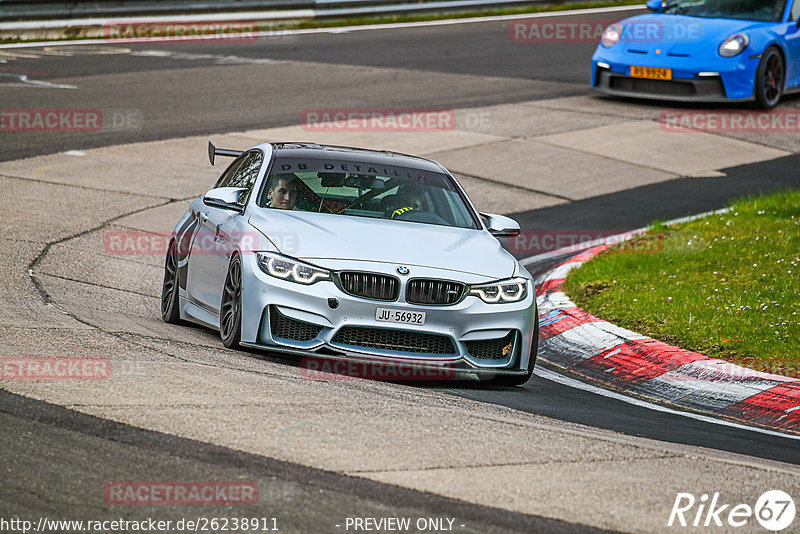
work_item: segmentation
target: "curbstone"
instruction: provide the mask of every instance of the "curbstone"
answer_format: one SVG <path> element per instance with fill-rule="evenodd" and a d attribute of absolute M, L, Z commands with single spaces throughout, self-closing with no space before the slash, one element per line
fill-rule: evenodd
<path fill-rule="evenodd" d="M 609 323 L 576 306 L 563 291 L 563 283 L 569 271 L 581 265 L 609 247 L 604 244 L 592 247 L 559 264 L 538 279 L 536 291 L 540 325 L 540 353 L 539 358 L 569 373 L 612 389 L 690 410 L 710 414 L 743 423 L 800 435 L 800 379 L 760 372 L 684 349 L 678 348 Z"/>

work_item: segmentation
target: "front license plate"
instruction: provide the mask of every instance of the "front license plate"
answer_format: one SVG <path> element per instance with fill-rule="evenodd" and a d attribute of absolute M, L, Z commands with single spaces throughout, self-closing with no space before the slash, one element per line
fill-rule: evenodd
<path fill-rule="evenodd" d="M 672 80 L 672 70 L 668 68 L 660 68 L 636 66 L 630 66 L 630 77 L 665 80 Z"/>
<path fill-rule="evenodd" d="M 377 308 L 375 318 L 378 321 L 405 324 L 424 325 L 426 316 L 426 312 L 412 312 L 401 310 L 397 310 L 386 308 Z"/>

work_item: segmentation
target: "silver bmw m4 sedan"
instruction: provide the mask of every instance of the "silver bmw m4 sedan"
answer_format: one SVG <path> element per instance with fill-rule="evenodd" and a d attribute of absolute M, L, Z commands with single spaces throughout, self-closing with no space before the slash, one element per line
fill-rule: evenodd
<path fill-rule="evenodd" d="M 538 346 L 538 317 L 532 277 L 496 238 L 518 235 L 518 223 L 501 215 L 479 214 L 456 179 L 437 162 L 398 153 L 304 143 L 264 143 L 242 152 L 208 145 L 211 164 L 217 156 L 234 157 L 211 191 L 193 201 L 172 232 L 166 258 L 162 297 L 162 318 L 169 323 L 193 322 L 219 331 L 226 348 L 248 347 L 325 359 L 386 365 L 409 364 L 452 370 L 456 376 L 473 375 L 490 384 L 519 386 L 531 378 Z"/>

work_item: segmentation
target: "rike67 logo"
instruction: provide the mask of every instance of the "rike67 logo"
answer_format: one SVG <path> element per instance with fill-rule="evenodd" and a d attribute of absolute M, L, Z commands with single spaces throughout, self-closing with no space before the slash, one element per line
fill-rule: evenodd
<path fill-rule="evenodd" d="M 710 499 L 708 494 L 703 494 L 698 500 L 692 493 L 678 493 L 666 526 L 695 527 L 730 527 L 737 528 L 745 526 L 754 518 L 764 528 L 773 532 L 784 530 L 793 523 L 796 513 L 795 503 L 790 495 L 780 490 L 770 490 L 760 496 L 752 508 L 749 504 L 739 504 L 735 505 L 723 503 L 720 499 L 720 494 L 716 491 Z"/>

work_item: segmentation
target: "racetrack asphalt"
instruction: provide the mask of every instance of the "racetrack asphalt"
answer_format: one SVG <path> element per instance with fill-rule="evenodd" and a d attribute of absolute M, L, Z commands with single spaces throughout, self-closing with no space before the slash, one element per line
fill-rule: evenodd
<path fill-rule="evenodd" d="M 93 417 L 58 406 L 0 391 L 0 424 L 4 430 L 0 444 L 3 458 L 0 462 L 7 477 L 0 491 L 4 517 L 33 517 L 66 518 L 83 521 L 117 519 L 121 513 L 106 501 L 102 489 L 109 481 L 127 480 L 134 472 L 138 480 L 159 480 L 242 481 L 256 484 L 259 489 L 259 503 L 238 509 L 222 505 L 187 508 L 155 506 L 138 506 L 135 514 L 124 514 L 128 519 L 149 517 L 176 522 L 181 519 L 241 517 L 275 518 L 278 529 L 285 532 L 331 532 L 336 521 L 344 525 L 347 517 L 379 517 L 452 518 L 455 531 L 465 532 L 508 533 L 514 532 L 581 533 L 609 532 L 597 528 L 483 506 L 416 491 L 280 461 Z"/>
<path fill-rule="evenodd" d="M 50 82 L 79 85 L 75 91 L 0 85 L 0 94 L 16 108 L 49 107 L 95 107 L 138 112 L 146 128 L 96 134 L 40 133 L 4 134 L 1 160 L 8 161 L 26 156 L 119 143 L 296 124 L 302 108 L 330 106 L 365 107 L 474 107 L 547 100 L 556 109 L 561 101 L 592 108 L 609 102 L 585 95 L 586 57 L 594 46 L 590 44 L 557 44 L 540 48 L 533 54 L 511 53 L 520 50 L 498 41 L 496 24 L 430 29 L 394 35 L 361 33 L 322 36 L 285 43 L 266 42 L 259 45 L 233 47 L 216 45 L 148 46 L 125 47 L 134 52 L 87 55 L 82 50 L 60 55 L 30 51 L 28 57 L 15 57 L 3 67 L 40 76 Z M 747 500 L 784 479 L 764 477 L 763 465 L 777 473 L 787 470 L 786 464 L 764 463 L 757 458 L 800 464 L 795 444 L 741 430 L 706 425 L 679 417 L 660 414 L 535 378 L 524 388 L 481 390 L 466 384 L 457 388 L 415 387 L 410 392 L 454 395 L 532 415 L 545 426 L 535 431 L 546 433 L 547 425 L 583 432 L 572 423 L 618 432 L 632 443 L 638 443 L 636 435 L 659 441 L 644 448 L 664 447 L 663 466 L 656 468 L 653 461 L 648 474 L 658 476 L 684 462 L 682 458 L 700 454 L 706 461 L 678 468 L 669 490 L 682 486 L 701 487 L 704 481 L 728 487 L 716 474 L 704 480 L 687 477 L 690 469 L 717 469 L 723 475 L 725 462 L 744 466 L 733 477 L 752 471 L 755 483 L 738 495 Z M 569 202 L 554 197 L 537 210 L 515 210 L 515 216 L 527 230 L 587 229 L 622 230 L 640 227 L 655 218 L 671 218 L 721 207 L 729 197 L 800 185 L 796 154 L 722 170 L 726 177 L 694 178 L 678 177 Z M 73 211 L 62 221 L 55 222 L 52 236 L 42 227 L 31 235 L 24 227 L 8 228 L 6 252 L 17 260 L 7 262 L 9 277 L 22 287 L 27 281 L 20 279 L 19 260 L 30 261 L 42 245 L 73 235 L 73 229 L 87 230 L 117 214 L 134 209 L 151 207 L 164 200 L 143 195 L 153 183 L 150 173 L 138 192 L 131 183 L 119 188 L 116 179 L 136 180 L 131 171 L 141 160 L 121 158 L 119 166 L 81 192 L 44 183 L 49 177 L 28 176 L 23 181 L 3 173 L 12 203 L 4 208 L 22 218 L 35 205 L 40 210 L 42 196 L 74 196 L 57 201 L 61 210 L 77 210 L 90 206 L 98 211 L 85 221 Z M 45 457 L 65 466 L 77 451 L 119 447 L 118 442 L 134 446 L 114 453 L 121 476 L 175 473 L 175 477 L 224 476 L 218 465 L 200 465 L 196 459 L 185 460 L 182 471 L 140 451 L 152 450 L 143 444 L 172 438 L 149 434 L 133 445 L 115 438 L 121 429 L 136 434 L 137 430 L 124 426 L 87 432 L 68 425 L 54 438 L 58 421 L 71 417 L 57 407 L 36 409 L 54 414 L 45 429 L 20 397 L 5 397 L 2 406 L 8 415 L 5 427 L 35 439 L 36 447 L 21 454 L 19 441 L 5 440 L 5 467 L 16 473 L 13 463 L 23 461 L 32 472 L 43 474 L 34 459 Z M 533 527 L 546 531 L 578 527 L 573 523 L 549 523 L 528 514 L 516 516 L 508 509 L 531 510 L 522 505 L 478 508 L 478 516 L 469 516 L 470 506 L 435 499 L 423 494 L 371 482 L 352 495 L 330 495 L 330 509 L 341 515 L 351 510 L 362 516 L 394 508 L 393 497 L 405 505 L 408 514 L 428 515 L 439 505 L 453 516 L 474 518 L 476 531 L 492 524 L 513 531 Z M 620 519 L 598 517 L 603 507 L 595 499 L 583 514 L 557 506 L 551 517 L 633 531 L 648 531 L 648 515 L 660 521 L 672 502 L 634 502 L 636 520 L 623 513 Z M 58 501 L 58 490 L 67 480 L 79 478 L 75 471 L 60 468 L 29 485 L 20 482 L 2 501 L 19 505 L 19 495 L 27 491 L 31 497 L 21 509 L 26 513 L 41 512 L 45 501 Z M 449 477 L 410 470 L 408 466 L 395 472 L 355 474 L 474 502 L 481 500 L 462 490 L 443 487 L 437 483 Z M 91 300 L 69 288 L 73 273 L 58 270 L 56 263 L 48 262 L 44 277 L 57 302 L 84 311 Z M 146 297 L 135 301 L 134 319 L 124 324 L 125 340 L 152 346 L 158 339 L 146 338 L 152 312 L 145 312 L 146 321 L 139 317 L 141 308 L 151 301 L 151 283 L 137 284 L 126 289 Z M 4 303 L 3 322 L 8 329 L 6 336 L 19 336 L 40 311 L 35 303 L 22 305 L 30 311 L 19 315 L 19 299 L 31 299 L 30 291 L 14 290 Z M 97 400 L 98 405 L 85 405 L 71 395 L 65 404 L 81 412 L 115 412 L 112 418 L 136 421 L 138 426 L 149 426 L 148 420 L 123 414 L 122 399 Z M 8 344 L 4 355 L 16 355 L 13 351 L 46 353 L 54 347 L 42 328 L 20 347 L 19 340 Z M 87 285 L 83 291 L 99 291 L 94 298 L 108 298 L 111 310 L 106 333 L 124 332 L 116 315 L 127 300 Z M 314 489 L 312 472 L 287 467 L 288 477 L 302 503 Z M 540 479 L 574 498 L 590 499 L 591 492 L 581 493 L 574 484 L 587 484 L 587 478 L 576 477 L 556 485 L 553 471 Z M 165 339 L 216 347 L 214 336 L 201 330 L 189 329 Z M 98 486 L 75 484 L 83 488 L 75 499 L 63 499 L 61 510 L 90 505 Z M 652 113 L 657 108 L 641 103 L 614 107 L 613 122 L 628 120 L 630 113 Z M 102 353 L 131 348 L 129 344 L 91 337 L 79 341 Z M 65 259 L 67 270 L 93 268 L 73 255 L 77 251 L 54 247 Z M 141 276 L 141 269 L 113 264 L 96 269 L 91 278 L 121 269 L 122 274 Z M 510 472 L 528 482 L 536 480 L 527 461 Z M 195 347 L 187 350 L 203 355 L 200 359 L 217 357 L 218 350 Z M 190 194 L 181 195 L 180 186 L 193 190 L 184 182 L 165 195 L 171 199 L 188 198 Z M 155 163 L 164 166 L 165 175 L 176 170 L 160 153 Z M 642 461 L 615 452 L 608 456 L 622 463 Z M 261 461 L 259 453 L 238 465 L 246 470 Z M 634 470 L 614 482 L 627 487 L 638 472 Z M 554 503 L 558 495 L 534 493 L 533 497 Z M 781 140 L 766 145 L 792 151 L 792 145 Z M 286 523 L 303 525 L 301 512 L 293 520 L 290 512 Z M 588 470 L 596 476 L 612 477 L 613 469 L 605 471 Z M 181 442 L 183 449 L 205 448 L 203 444 Z M 48 322 L 51 331 L 75 326 Z M 324 524 L 328 512 L 308 517 Z M 346 483 L 332 475 L 330 489 Z M 340 465 L 332 469 L 338 473 L 358 470 Z M 89 320 L 97 325 L 103 314 L 93 312 Z M 407 52 L 409 45 L 427 52 L 414 55 Z M 166 53 L 137 55 L 134 51 L 155 50 Z M 95 473 L 92 480 L 101 481 L 111 474 Z M 231 432 L 230 428 L 211 427 L 212 432 Z M 78 255 L 94 249 L 76 246 Z M 420 504 L 427 498 L 434 499 L 430 508 Z M 297 501 L 279 509 L 298 509 Z M 407 386 L 388 384 L 389 392 Z M 223 447 L 217 451 L 220 456 L 233 453 Z M 609 488 L 597 480 L 597 492 Z M 521 432 L 511 443 L 523 444 Z M 737 454 L 729 457 L 715 451 L 729 451 Z M 576 473 L 563 463 L 563 473 Z M 266 365 L 287 365 L 267 359 Z M 164 454 L 182 456 L 170 448 Z M 228 447 L 238 448 L 235 440 L 227 442 Z M 214 174 L 205 169 L 203 181 Z M 96 464 L 90 462 L 85 469 L 96 470 Z M 99 193 L 109 187 L 118 193 Z M 266 476 L 273 474 L 268 469 L 257 473 Z M 275 104 L 269 102 L 273 95 L 280 95 Z M 193 432 L 186 427 L 179 431 L 184 434 Z M 790 100 L 787 106 L 796 106 L 797 100 Z M 379 398 L 386 393 L 369 392 Z M 555 168 L 553 180 L 560 178 Z M 101 278 L 92 284 L 105 284 Z"/>

